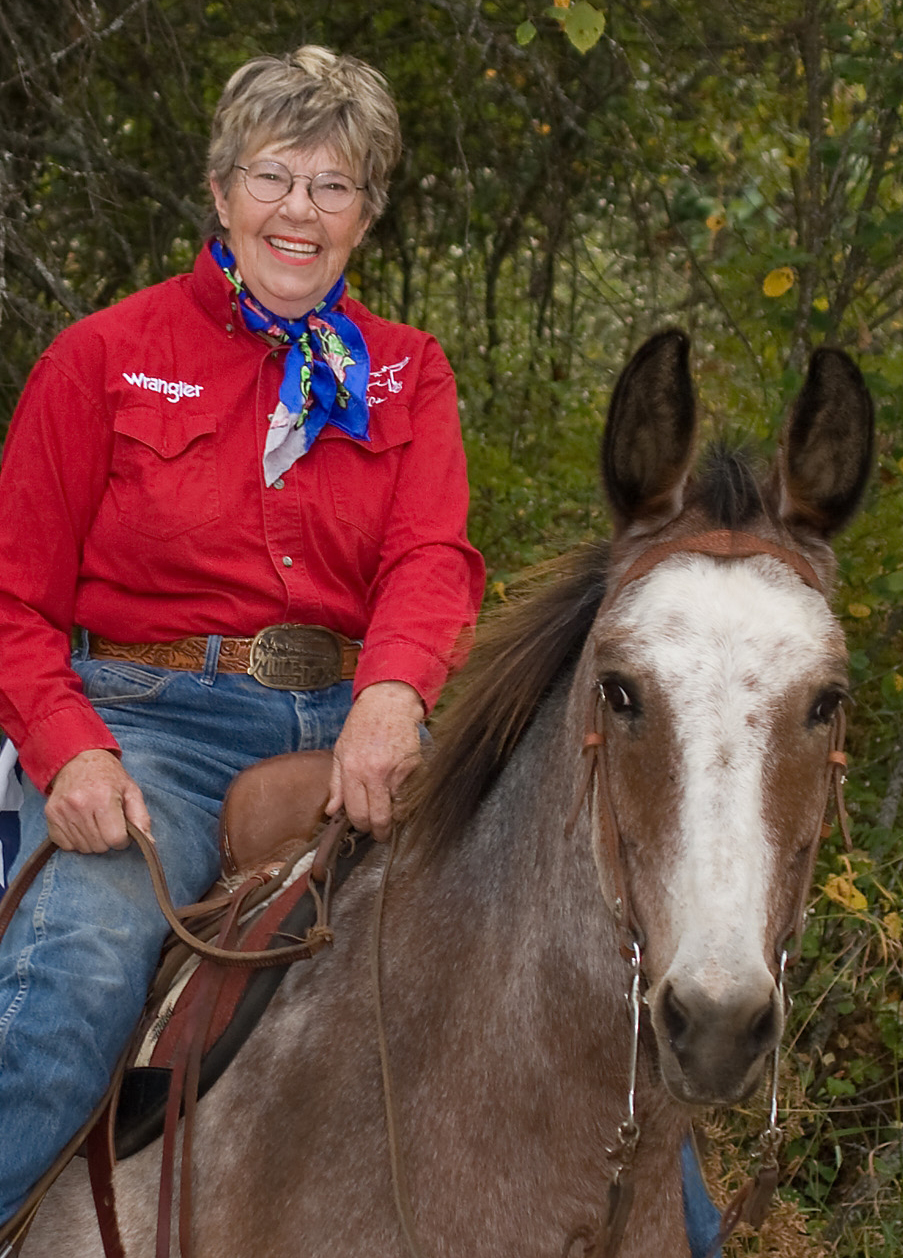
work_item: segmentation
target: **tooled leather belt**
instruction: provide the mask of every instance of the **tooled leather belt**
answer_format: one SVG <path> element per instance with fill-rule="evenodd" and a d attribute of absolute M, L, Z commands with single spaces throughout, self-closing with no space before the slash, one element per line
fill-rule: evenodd
<path fill-rule="evenodd" d="M 361 645 L 325 627 L 288 624 L 265 627 L 252 638 L 222 637 L 216 670 L 228 673 L 247 673 L 266 687 L 287 690 L 318 690 L 353 677 Z M 178 670 L 204 671 L 209 639 L 202 634 L 162 643 L 118 643 L 89 632 L 89 653 L 92 658 L 125 661 Z"/>

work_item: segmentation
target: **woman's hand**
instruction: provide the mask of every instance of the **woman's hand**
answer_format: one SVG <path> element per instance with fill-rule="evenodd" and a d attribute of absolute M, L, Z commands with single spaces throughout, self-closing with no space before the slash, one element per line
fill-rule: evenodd
<path fill-rule="evenodd" d="M 385 841 L 390 836 L 393 820 L 393 795 L 420 760 L 420 727 L 425 715 L 423 703 L 415 690 L 402 681 L 387 681 L 371 685 L 362 691 L 352 706 L 335 746 L 330 797 L 325 810 L 332 816 L 343 803 L 350 821 L 358 830 L 371 832 L 376 840 Z"/>
<path fill-rule="evenodd" d="M 65 764 L 52 781 L 45 809 L 49 837 L 61 849 L 89 854 L 128 847 L 129 839 L 126 830 L 126 818 L 146 833 L 150 834 L 150 819 L 140 788 L 125 770 L 116 756 L 109 751 L 97 749 L 80 753 Z"/>

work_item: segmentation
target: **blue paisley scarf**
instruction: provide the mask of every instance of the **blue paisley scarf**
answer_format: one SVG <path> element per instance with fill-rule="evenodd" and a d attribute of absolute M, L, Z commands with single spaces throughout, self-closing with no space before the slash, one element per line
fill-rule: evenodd
<path fill-rule="evenodd" d="M 231 249 L 217 238 L 211 242 L 211 253 L 236 292 L 246 326 L 252 331 L 263 333 L 290 346 L 279 391 L 279 401 L 269 425 L 263 460 L 265 484 L 269 487 L 308 451 L 327 421 L 352 437 L 369 441 L 369 415 L 366 394 L 370 371 L 369 353 L 360 330 L 350 318 L 335 309 L 346 285 L 342 275 L 321 303 L 303 317 L 294 321 L 274 314 L 261 305 L 241 281 Z"/>

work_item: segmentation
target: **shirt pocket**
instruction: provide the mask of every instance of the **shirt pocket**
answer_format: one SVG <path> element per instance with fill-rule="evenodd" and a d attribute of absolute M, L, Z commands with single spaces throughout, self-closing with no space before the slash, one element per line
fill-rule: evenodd
<path fill-rule="evenodd" d="M 413 436 L 410 415 L 406 407 L 396 404 L 391 407 L 391 414 L 380 415 L 380 423 L 374 423 L 371 415 L 370 441 L 352 438 L 331 425 L 323 429 L 315 444 L 323 443 L 321 452 L 336 516 L 343 524 L 351 525 L 378 543 L 383 539 L 395 501 L 396 482 L 401 458 Z"/>
<path fill-rule="evenodd" d="M 114 442 L 109 488 L 121 523 L 138 533 L 165 540 L 217 520 L 221 513 L 217 467 L 216 435 L 217 415 L 200 412 L 169 415 L 151 407 L 130 407 L 118 412 L 114 418 Z"/>

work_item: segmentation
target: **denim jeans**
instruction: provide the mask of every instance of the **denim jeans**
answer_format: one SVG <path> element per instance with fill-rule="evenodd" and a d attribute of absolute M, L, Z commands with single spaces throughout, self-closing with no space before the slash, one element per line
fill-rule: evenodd
<path fill-rule="evenodd" d="M 692 1258 L 704 1258 L 720 1229 L 721 1215 L 709 1197 L 701 1171 L 693 1141 L 689 1137 L 684 1143 L 681 1150 L 682 1190 L 685 1224 Z M 719 1248 L 713 1258 L 721 1258 L 722 1252 Z"/>
<path fill-rule="evenodd" d="M 0 1224 L 13 1214 L 59 1151 L 85 1121 L 105 1091 L 113 1067 L 138 1020 L 167 929 L 139 852 L 133 848 L 91 856 L 57 851 L 30 889 L 0 947 Z M 213 639 L 204 673 L 186 673 L 125 663 L 75 658 L 73 663 L 90 698 L 122 746 L 122 763 L 142 788 L 172 897 L 177 906 L 195 901 L 218 876 L 218 814 L 232 776 L 259 759 L 294 750 L 332 747 L 351 704 L 351 682 L 343 682 L 321 691 L 296 693 L 267 689 L 246 675 L 215 673 L 218 639 Z M 43 795 L 26 781 L 20 850 L 13 873 L 46 836 Z"/>

